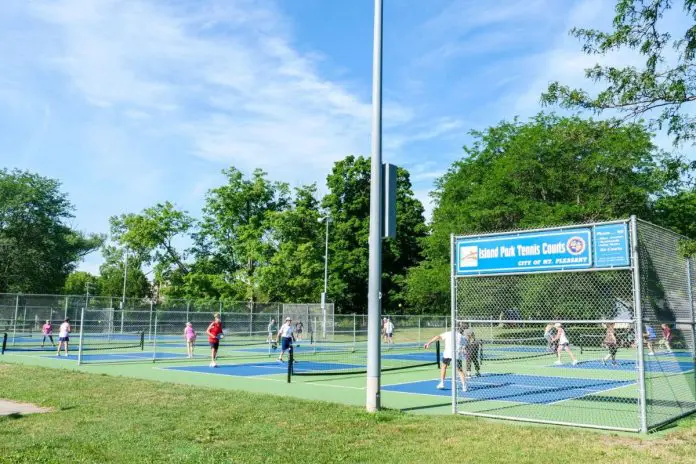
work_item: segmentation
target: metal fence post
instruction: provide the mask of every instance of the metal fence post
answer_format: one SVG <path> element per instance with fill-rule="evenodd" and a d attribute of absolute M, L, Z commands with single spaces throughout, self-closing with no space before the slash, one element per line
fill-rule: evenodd
<path fill-rule="evenodd" d="M 151 342 L 152 340 L 152 327 L 153 307 L 153 302 L 151 299 L 150 304 L 149 318 L 148 333 L 148 341 Z"/>
<path fill-rule="evenodd" d="M 353 344 L 355 347 L 356 343 L 356 338 L 357 324 L 357 320 L 355 312 L 353 315 Z"/>
<path fill-rule="evenodd" d="M 64 319 L 67 319 L 68 317 L 68 308 L 69 304 L 70 296 L 66 296 L 65 300 L 64 309 Z"/>
<path fill-rule="evenodd" d="M 692 284 L 691 263 L 691 258 L 686 258 L 687 276 L 687 296 L 688 294 L 691 316 L 691 323 L 692 345 L 691 350 L 695 369 L 694 370 L 694 377 L 696 377 L 696 309 L 694 306 L 694 297 Z"/>
<path fill-rule="evenodd" d="M 422 341 L 421 332 L 421 318 L 419 315 L 418 320 L 418 344 L 420 345 Z"/>
<path fill-rule="evenodd" d="M 156 362 L 157 344 L 157 333 L 158 319 L 158 315 L 159 314 L 155 313 L 154 332 L 154 338 L 152 343 L 152 347 L 153 353 L 152 362 L 154 363 Z"/>
<path fill-rule="evenodd" d="M 457 403 L 457 389 L 456 384 L 457 372 L 458 352 L 457 335 L 455 330 L 456 326 L 457 311 L 456 304 L 456 282 L 454 270 L 455 260 L 454 262 L 455 242 L 454 234 L 451 234 L 450 239 L 450 245 L 451 249 L 450 258 L 450 275 L 451 297 L 451 321 L 452 329 L 450 342 L 452 351 L 451 374 L 452 378 L 451 382 L 452 396 L 451 394 L 452 406 L 453 415 L 457 413 L 458 406 Z M 445 319 L 445 323 L 447 324 L 447 319 Z"/>
<path fill-rule="evenodd" d="M 190 303 L 189 299 L 188 301 L 187 299 L 186 306 L 186 320 L 189 321 Z"/>
<path fill-rule="evenodd" d="M 85 311 L 85 307 L 82 307 L 81 311 L 80 324 L 79 346 L 78 349 L 78 363 L 77 361 L 78 367 L 82 362 L 83 349 L 84 337 L 84 331 Z"/>
<path fill-rule="evenodd" d="M 14 313 L 13 328 L 13 334 L 12 343 L 13 347 L 15 345 L 15 341 L 17 325 L 18 312 L 19 302 L 19 295 L 16 295 L 15 309 Z"/>
<path fill-rule="evenodd" d="M 639 390 L 639 405 L 640 431 L 647 434 L 647 411 L 644 358 L 643 333 L 643 323 L 640 274 L 637 223 L 635 216 L 631 216 L 630 220 L 631 252 L 631 264 L 633 276 L 633 296 L 635 324 L 635 337 L 637 349 L 638 380 Z"/>

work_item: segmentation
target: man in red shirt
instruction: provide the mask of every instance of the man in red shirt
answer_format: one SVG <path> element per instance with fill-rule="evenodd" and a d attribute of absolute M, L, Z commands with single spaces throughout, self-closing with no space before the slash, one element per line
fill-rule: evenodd
<path fill-rule="evenodd" d="M 208 327 L 206 333 L 208 337 L 209 344 L 211 348 L 211 360 L 210 367 L 216 367 L 218 366 L 216 362 L 220 339 L 223 338 L 223 332 L 222 325 L 219 314 L 215 312 L 214 316 L 214 320 Z"/>

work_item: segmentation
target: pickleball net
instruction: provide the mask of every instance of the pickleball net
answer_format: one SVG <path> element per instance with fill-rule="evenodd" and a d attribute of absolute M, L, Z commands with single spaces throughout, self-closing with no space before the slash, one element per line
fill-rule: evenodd
<path fill-rule="evenodd" d="M 290 360 L 288 366 L 290 376 L 344 375 L 363 374 L 367 373 L 367 343 L 355 344 L 351 343 L 345 344 L 334 343 L 328 344 L 319 343 L 309 344 L 296 343 L 290 351 Z M 385 372 L 431 366 L 439 366 L 440 358 L 440 341 L 433 343 L 427 350 L 418 342 L 407 342 L 396 344 L 382 345 L 381 354 L 381 371 Z"/>

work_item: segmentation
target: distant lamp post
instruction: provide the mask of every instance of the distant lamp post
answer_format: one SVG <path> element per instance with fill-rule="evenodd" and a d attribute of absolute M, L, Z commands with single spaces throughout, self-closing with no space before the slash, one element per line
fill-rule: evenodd
<path fill-rule="evenodd" d="M 322 325 L 322 338 L 326 340 L 326 328 L 327 324 L 326 307 L 326 300 L 328 281 L 328 251 L 329 229 L 329 224 L 332 220 L 331 216 L 328 215 L 323 217 L 319 218 L 319 222 L 325 222 L 326 227 L 325 234 L 325 252 L 324 259 L 325 263 L 324 270 L 324 289 L 321 295 L 321 306 L 323 322 Z"/>

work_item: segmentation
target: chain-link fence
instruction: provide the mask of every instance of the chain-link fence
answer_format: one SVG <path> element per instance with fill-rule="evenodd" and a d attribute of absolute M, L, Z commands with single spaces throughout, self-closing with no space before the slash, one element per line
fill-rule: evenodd
<path fill-rule="evenodd" d="M 696 410 L 694 362 L 694 263 L 678 253 L 679 235 L 653 225 L 633 219 L 625 221 L 483 236 L 453 238 L 452 302 L 454 330 L 462 334 L 462 349 L 456 352 L 462 364 L 462 380 L 452 382 L 453 407 L 457 413 L 515 420 L 644 432 Z M 470 273 L 460 266 L 473 263 L 483 269 L 480 260 L 500 257 L 499 252 L 513 257 L 513 264 L 529 268 L 496 270 Z M 475 254 L 463 258 L 458 243 L 479 245 L 465 249 Z M 575 268 L 555 265 L 559 263 L 582 263 Z M 490 243 L 502 244 L 498 251 Z"/>

